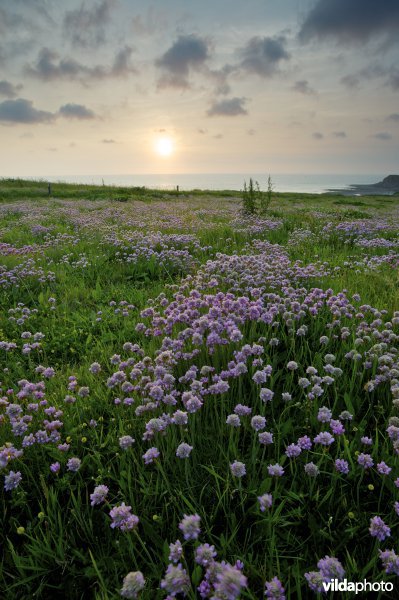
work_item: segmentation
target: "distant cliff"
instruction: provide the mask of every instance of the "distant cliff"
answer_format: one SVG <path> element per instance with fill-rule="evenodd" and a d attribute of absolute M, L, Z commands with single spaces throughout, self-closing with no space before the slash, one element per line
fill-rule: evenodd
<path fill-rule="evenodd" d="M 391 174 L 386 177 L 380 182 L 373 184 L 353 184 L 344 189 L 330 189 L 329 192 L 350 196 L 357 195 L 393 195 L 399 193 L 399 175 Z"/>
<path fill-rule="evenodd" d="M 374 184 L 375 186 L 384 188 L 388 189 L 392 191 L 399 191 L 399 175 L 388 175 L 388 176 L 384 178 L 380 183 Z"/>

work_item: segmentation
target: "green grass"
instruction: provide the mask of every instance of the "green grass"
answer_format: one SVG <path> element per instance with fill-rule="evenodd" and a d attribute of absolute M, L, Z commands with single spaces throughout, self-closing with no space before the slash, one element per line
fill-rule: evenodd
<path fill-rule="evenodd" d="M 383 571 L 377 548 L 394 548 L 398 530 L 392 501 L 399 499 L 393 480 L 399 476 L 398 461 L 386 432 L 389 417 L 396 415 L 388 382 L 382 382 L 372 393 L 364 388 L 378 371 L 378 357 L 392 351 L 396 338 L 381 346 L 383 331 L 398 333 L 392 318 L 399 305 L 399 283 L 394 263 L 368 268 L 354 263 L 389 254 L 389 249 L 358 247 L 354 234 L 348 240 L 334 227 L 343 222 L 385 219 L 388 224 L 396 222 L 396 198 L 363 197 L 354 199 L 332 195 L 274 194 L 265 219 L 281 219 L 280 227 L 256 231 L 242 218 L 240 192 L 195 190 L 182 193 L 137 188 L 52 184 L 52 198 L 47 198 L 47 181 L 0 180 L 0 226 L 2 247 L 0 282 L 0 341 L 17 344 L 15 350 L 0 349 L 2 394 L 33 417 L 27 433 L 43 427 L 43 407 L 33 412 L 26 407 L 36 398 L 17 398 L 21 380 L 43 382 L 37 366 L 53 367 L 56 375 L 44 382 L 47 405 L 62 411 L 61 441 L 71 445 L 65 453 L 54 443 L 29 445 L 21 458 L 11 462 L 0 472 L 20 471 L 24 479 L 14 491 L 5 492 L 1 476 L 0 510 L 1 544 L 0 590 L 7 599 L 52 598 L 116 600 L 127 572 L 141 570 L 147 581 L 141 600 L 165 599 L 166 593 L 159 586 L 168 564 L 169 544 L 182 537 L 179 526 L 184 514 L 200 514 L 202 531 L 198 542 L 184 542 L 184 564 L 192 583 L 187 598 L 194 600 L 205 570 L 194 562 L 194 549 L 200 541 L 215 545 L 219 561 L 243 560 L 248 587 L 240 597 L 253 600 L 263 597 L 265 582 L 279 576 L 289 598 L 312 598 L 304 577 L 326 554 L 337 557 L 345 566 L 348 580 L 394 580 Z M 297 320 L 288 312 L 297 310 L 286 292 L 287 305 L 269 321 L 245 316 L 238 325 L 243 339 L 216 346 L 214 353 L 202 342 L 196 347 L 187 328 L 207 314 L 209 298 L 232 291 L 221 275 L 214 288 L 201 272 L 217 257 L 222 265 L 233 255 L 252 256 L 254 239 L 275 243 L 290 259 L 307 265 L 317 260 L 328 264 L 329 275 L 292 283 L 297 288 L 344 291 L 355 307 L 349 314 L 333 315 L 326 301 L 314 316 L 305 308 Z M 226 370 L 243 344 L 261 344 L 264 364 L 273 368 L 265 387 L 274 391 L 273 401 L 265 405 L 251 376 L 259 369 L 248 361 L 248 372 L 231 380 L 226 393 L 205 395 L 203 408 L 189 415 L 189 426 L 172 426 L 147 441 L 142 439 L 148 420 L 184 407 L 180 398 L 176 407 L 166 404 L 148 413 L 136 414 L 135 409 L 148 395 L 160 351 L 168 347 L 165 338 L 181 342 L 181 352 L 199 351 L 195 356 L 178 356 L 177 345 L 171 352 L 173 387 L 179 393 L 191 389 L 184 377 L 190 367 L 209 366 L 219 373 Z M 330 450 L 319 445 L 294 460 L 285 456 L 285 447 L 307 433 L 313 438 L 322 427 L 316 417 L 321 406 L 330 407 L 335 420 L 344 409 L 355 415 Z M 122 347 L 128 342 L 139 345 L 148 368 L 140 387 L 127 392 L 106 382 L 119 368 L 110 358 L 142 360 Z M 309 365 L 323 373 L 326 353 L 334 354 L 343 374 L 316 399 L 311 400 L 297 382 Z M 261 446 L 247 416 L 236 429 L 225 424 L 238 402 L 252 407 L 252 415 L 264 415 L 275 443 Z M 372 436 L 375 464 L 384 459 L 393 469 L 391 475 L 382 477 L 375 468 L 363 471 L 357 463 L 357 453 L 368 451 L 360 442 L 361 435 Z M 141 520 L 132 533 L 111 528 L 110 509 L 124 501 Z M 194 287 L 202 293 L 202 305 L 192 305 L 169 330 L 166 323 L 172 301 L 176 311 Z M 380 514 L 392 530 L 392 537 L 378 546 L 368 531 L 370 517 Z M 4 401 L 0 408 L 0 447 L 9 442 L 20 448 L 23 436 L 14 436 Z M 45 334 L 40 347 L 24 355 L 22 332 Z M 90 507 L 90 495 L 99 483 L 110 487 L 105 505 Z M 146 467 L 141 457 L 150 446 L 157 446 L 162 457 Z M 236 272 L 236 298 L 248 295 L 246 275 Z M 352 469 L 347 477 L 334 472 L 335 457 L 347 459 Z M 234 478 L 228 466 L 236 459 L 246 463 L 246 477 Z M 279 462 L 287 472 L 281 479 L 268 476 L 267 465 Z M 257 496 L 272 493 L 273 509 L 261 513 Z M 176 448 L 183 441 L 194 447 L 188 459 L 176 459 Z M 305 477 L 303 465 L 311 459 L 321 471 L 315 479 Z M 130 434 L 136 441 L 128 451 L 120 449 L 118 439 Z M 77 473 L 68 471 L 65 463 L 73 456 L 83 461 Z M 361 305 L 387 311 L 379 324 L 370 325 L 377 317 Z M 372 235 L 395 240 L 399 227 Z M 370 335 L 357 329 L 362 318 L 354 315 L 361 311 Z M 308 229 L 312 235 L 296 240 L 297 229 Z M 287 361 L 297 361 L 299 372 L 287 371 Z M 59 475 L 51 474 L 49 464 L 60 461 Z M 228 320 L 236 308 L 225 309 L 218 318 Z M 358 350 L 361 362 L 347 359 L 348 352 Z M 195 236 L 181 241 L 168 237 L 171 233 Z M 94 361 L 102 366 L 98 376 L 89 371 Z M 68 389 L 71 375 L 77 378 L 76 390 Z M 89 387 L 88 397 L 78 395 L 80 387 Z M 291 393 L 292 402 L 283 402 L 282 393 Z M 320 337 L 329 336 L 328 346 L 320 345 Z M 305 336 L 296 334 L 301 325 L 307 327 Z M 131 396 L 133 405 L 117 401 Z M 364 360 L 371 360 L 370 370 L 362 367 Z M 264 285 L 263 294 L 277 291 Z M 278 336 L 279 346 L 268 344 Z M 331 233 L 323 229 L 331 222 Z M 76 402 L 64 402 L 71 395 Z"/>

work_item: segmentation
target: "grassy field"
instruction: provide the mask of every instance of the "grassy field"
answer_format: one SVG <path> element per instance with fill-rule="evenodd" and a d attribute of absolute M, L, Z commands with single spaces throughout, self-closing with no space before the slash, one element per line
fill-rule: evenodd
<path fill-rule="evenodd" d="M 118 599 L 208 598 L 217 600 L 316 597 L 331 578 L 385 583 L 394 590 L 375 593 L 375 598 L 397 598 L 399 488 L 399 331 L 399 196 L 351 197 L 274 193 L 266 214 L 243 215 L 240 191 L 196 191 L 180 193 L 138 188 L 53 184 L 49 198 L 46 182 L 2 179 L 0 183 L 0 321 L 1 399 L 0 405 L 1 535 L 0 596 L 9 599 Z"/>

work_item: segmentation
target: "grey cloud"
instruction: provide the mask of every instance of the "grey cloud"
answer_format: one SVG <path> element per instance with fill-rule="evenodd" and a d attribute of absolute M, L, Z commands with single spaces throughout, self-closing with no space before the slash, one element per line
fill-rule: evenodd
<path fill-rule="evenodd" d="M 375 134 L 371 137 L 373 137 L 377 139 L 385 141 L 390 140 L 392 139 L 392 135 L 390 133 L 386 132 L 380 132 Z"/>
<path fill-rule="evenodd" d="M 388 84 L 394 91 L 399 90 L 399 70 L 395 68 L 392 68 L 389 74 L 388 80 Z"/>
<path fill-rule="evenodd" d="M 269 77 L 273 75 L 278 71 L 279 65 L 283 60 L 287 60 L 291 57 L 285 48 L 286 40 L 283 36 L 273 38 L 269 37 L 252 37 L 245 46 L 238 51 L 242 59 L 239 65 L 240 68 L 249 72 L 254 73 L 262 77 Z"/>
<path fill-rule="evenodd" d="M 206 74 L 215 85 L 214 93 L 218 95 L 225 95 L 230 93 L 231 89 L 227 79 L 232 72 L 236 71 L 236 67 L 229 65 L 224 65 L 221 69 L 213 70 L 210 69 L 206 70 Z"/>
<path fill-rule="evenodd" d="M 323 40 L 331 38 L 343 43 L 365 43 L 375 34 L 386 34 L 392 38 L 399 33 L 399 1 L 392 0 L 318 0 L 306 17 L 299 33 L 299 39 L 304 42 L 314 39 Z"/>
<path fill-rule="evenodd" d="M 324 138 L 324 135 L 322 133 L 318 132 L 314 132 L 312 135 L 312 137 L 316 140 L 320 140 Z"/>
<path fill-rule="evenodd" d="M 83 2 L 79 9 L 67 11 L 64 17 L 63 24 L 63 29 L 64 33 L 71 41 L 73 45 L 77 45 L 84 48 L 91 47 L 96 47 L 104 43 L 106 39 L 106 26 L 111 20 L 111 9 L 115 4 L 115 0 L 105 0 L 87 9 Z"/>
<path fill-rule="evenodd" d="M 59 115 L 65 118 L 70 119 L 86 120 L 90 119 L 94 119 L 96 115 L 94 112 L 83 105 L 71 103 L 68 103 L 60 107 L 59 111 Z"/>
<path fill-rule="evenodd" d="M 155 62 L 156 66 L 164 71 L 164 75 L 160 79 L 158 83 L 158 87 L 168 87 L 166 86 L 185 88 L 189 87 L 189 83 L 188 79 L 190 71 L 201 69 L 209 58 L 209 53 L 208 44 L 206 40 L 193 34 L 179 36 L 175 43 Z"/>
<path fill-rule="evenodd" d="M 244 98 L 235 97 L 230 99 L 225 99 L 214 103 L 207 112 L 207 116 L 232 116 L 247 115 L 248 113 L 244 106 L 247 100 Z"/>
<path fill-rule="evenodd" d="M 348 88 L 351 89 L 359 88 L 362 82 L 378 79 L 387 78 L 386 84 L 391 86 L 394 89 L 399 89 L 399 71 L 394 67 L 389 67 L 378 64 L 371 64 L 355 73 L 349 74 L 341 78 L 341 83 Z"/>
<path fill-rule="evenodd" d="M 49 112 L 36 109 L 33 105 L 33 102 L 22 98 L 19 98 L 15 100 L 7 100 L 0 103 L 0 121 L 6 123 L 13 124 L 22 123 L 27 124 L 50 123 L 55 119 L 55 115 Z"/>
<path fill-rule="evenodd" d="M 295 91 L 305 95 L 317 95 L 317 92 L 310 86 L 308 81 L 306 80 L 298 80 L 300 81 L 296 81 L 292 88 Z"/>
<path fill-rule="evenodd" d="M 144 15 L 139 14 L 132 18 L 132 22 L 131 25 L 133 33 L 138 36 L 150 36 L 164 30 L 167 26 L 167 20 L 164 13 L 155 9 L 154 7 L 150 6 Z"/>
<path fill-rule="evenodd" d="M 79 62 L 72 58 L 60 58 L 58 53 L 48 48 L 42 48 L 39 53 L 38 58 L 34 66 L 29 66 L 25 69 L 27 74 L 39 79 L 46 81 L 51 81 L 60 79 L 71 80 L 79 80 L 82 84 L 91 79 L 102 79 L 125 76 L 137 72 L 136 68 L 131 64 L 130 59 L 134 49 L 127 46 L 117 53 L 111 66 L 105 67 L 101 65 L 92 66 L 87 66 Z"/>
<path fill-rule="evenodd" d="M 338 138 L 346 138 L 347 136 L 346 132 L 344 131 L 337 131 L 333 132 L 333 135 Z"/>
<path fill-rule="evenodd" d="M 131 62 L 131 56 L 133 53 L 133 48 L 129 46 L 126 46 L 117 53 L 115 57 L 114 61 L 111 67 L 108 71 L 108 75 L 104 76 L 121 77 L 126 76 L 132 73 L 137 75 L 137 70 Z"/>
<path fill-rule="evenodd" d="M 15 98 L 18 94 L 19 90 L 21 90 L 23 86 L 21 85 L 14 85 L 8 81 L 6 80 L 1 80 L 0 83 L 0 96 L 3 96 L 7 98 Z"/>
<path fill-rule="evenodd" d="M 346 87 L 350 89 L 354 89 L 358 88 L 360 84 L 360 80 L 359 77 L 353 74 L 349 74 L 345 76 L 343 76 L 340 80 L 340 82 Z"/>
<path fill-rule="evenodd" d="M 111 139 L 103 139 L 102 138 L 101 143 L 106 144 L 115 144 L 116 142 L 115 140 Z"/>
<path fill-rule="evenodd" d="M 395 122 L 399 122 L 399 114 L 397 113 L 393 113 L 387 117 L 387 121 L 388 120 Z"/>

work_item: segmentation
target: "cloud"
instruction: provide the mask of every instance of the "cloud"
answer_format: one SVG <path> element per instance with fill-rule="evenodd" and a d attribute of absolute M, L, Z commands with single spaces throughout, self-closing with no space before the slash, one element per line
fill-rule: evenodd
<path fill-rule="evenodd" d="M 19 90 L 21 90 L 23 86 L 19 84 L 20 85 L 14 85 L 8 81 L 6 80 L 0 80 L 0 96 L 3 96 L 7 98 L 15 98 L 18 94 Z"/>
<path fill-rule="evenodd" d="M 172 87 L 185 88 L 189 87 L 189 83 L 188 78 L 191 71 L 200 70 L 209 58 L 209 50 L 207 40 L 193 34 L 179 36 L 172 46 L 158 59 L 155 62 L 156 66 L 161 69 L 164 73 L 159 80 L 158 87 Z"/>
<path fill-rule="evenodd" d="M 59 115 L 65 118 L 70 119 L 76 119 L 81 120 L 94 119 L 96 116 L 94 112 L 83 105 L 71 103 L 68 103 L 60 107 L 59 111 Z"/>
<path fill-rule="evenodd" d="M 144 16 L 140 14 L 132 18 L 131 27 L 134 34 L 138 36 L 150 36 L 166 29 L 168 23 L 165 14 L 161 11 L 156 10 L 153 6 L 149 6 Z"/>
<path fill-rule="evenodd" d="M 320 132 L 314 132 L 312 135 L 312 137 L 316 140 L 320 140 L 324 138 L 324 135 Z"/>
<path fill-rule="evenodd" d="M 386 84 L 389 85 L 395 89 L 395 77 L 398 77 L 397 86 L 399 89 L 399 71 L 394 67 L 389 67 L 378 64 L 372 64 L 354 73 L 349 74 L 341 78 L 341 83 L 346 87 L 350 89 L 356 89 L 360 87 L 362 82 L 366 81 L 370 81 L 383 78 L 387 78 Z"/>
<path fill-rule="evenodd" d="M 207 116 L 232 116 L 247 115 L 248 113 L 244 106 L 247 100 L 246 98 L 235 97 L 230 99 L 225 99 L 214 103 L 207 112 Z"/>
<path fill-rule="evenodd" d="M 393 136 L 390 133 L 386 132 L 380 132 L 375 134 L 371 137 L 373 137 L 377 139 L 385 141 L 390 140 L 391 140 Z"/>
<path fill-rule="evenodd" d="M 297 80 L 291 89 L 295 91 L 305 95 L 317 95 L 317 93 L 314 89 L 310 87 L 309 82 L 306 80 L 299 80 L 298 82 Z"/>
<path fill-rule="evenodd" d="M 113 144 L 118 143 L 115 140 L 111 139 L 103 139 L 102 138 L 101 143 L 106 144 Z"/>
<path fill-rule="evenodd" d="M 373 35 L 385 34 L 392 38 L 399 33 L 399 2 L 395 0 L 318 0 L 306 17 L 299 32 L 299 39 L 303 42 L 307 42 L 312 39 L 324 40 L 330 38 L 342 43 L 366 43 Z"/>
<path fill-rule="evenodd" d="M 248 72 L 253 73 L 265 78 L 273 76 L 278 71 L 281 61 L 288 60 L 290 56 L 284 47 L 286 43 L 286 39 L 282 36 L 272 38 L 268 37 L 261 38 L 256 36 L 250 39 L 245 46 L 238 51 L 241 58 L 239 68 Z"/>
<path fill-rule="evenodd" d="M 341 138 L 346 138 L 347 136 L 346 132 L 344 131 L 337 131 L 333 132 L 334 137 Z"/>
<path fill-rule="evenodd" d="M 395 122 L 399 122 L 399 114 L 397 113 L 393 113 L 387 117 L 387 121 L 388 120 Z"/>
<path fill-rule="evenodd" d="M 389 74 L 388 80 L 388 84 L 394 91 L 399 90 L 399 70 L 395 68 L 392 68 Z"/>
<path fill-rule="evenodd" d="M 55 120 L 55 115 L 49 112 L 36 109 L 33 105 L 33 102 L 22 98 L 19 98 L 15 100 L 7 100 L 0 103 L 0 121 L 4 123 L 13 124 L 23 123 L 28 124 L 49 123 Z"/>
<path fill-rule="evenodd" d="M 106 39 L 106 26 L 111 20 L 111 9 L 115 4 L 115 0 L 104 0 L 90 8 L 86 8 L 83 2 L 79 9 L 67 11 L 64 16 L 63 25 L 64 35 L 68 37 L 74 46 L 79 46 L 83 48 L 93 47 L 97 47 L 105 43 Z"/>
<path fill-rule="evenodd" d="M 113 63 L 110 69 L 105 70 L 105 75 L 102 77 L 122 77 L 127 76 L 132 73 L 137 75 L 137 70 L 131 62 L 131 56 L 133 53 L 133 48 L 129 46 L 125 46 L 124 48 L 119 51 L 116 55 Z"/>
<path fill-rule="evenodd" d="M 356 89 L 360 86 L 360 81 L 359 77 L 353 74 L 348 74 L 348 75 L 341 77 L 340 81 L 343 85 L 349 89 Z"/>
<path fill-rule="evenodd" d="M 60 58 L 58 53 L 45 47 L 40 50 L 37 60 L 34 66 L 27 66 L 26 73 L 31 76 L 46 81 L 63 80 L 77 80 L 84 84 L 89 79 L 96 80 L 126 76 L 132 73 L 137 73 L 136 68 L 131 64 L 130 60 L 133 50 L 130 46 L 126 46 L 117 53 L 111 66 L 106 67 L 99 65 L 91 67 L 84 65 L 72 58 Z"/>

